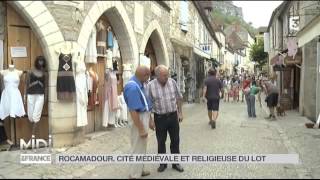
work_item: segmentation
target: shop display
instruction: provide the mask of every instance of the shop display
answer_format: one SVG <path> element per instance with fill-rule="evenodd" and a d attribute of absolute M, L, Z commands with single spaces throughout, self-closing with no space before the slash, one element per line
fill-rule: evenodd
<path fill-rule="evenodd" d="M 33 127 L 32 130 L 32 135 L 35 135 L 35 132 L 36 124 L 40 121 L 43 108 L 44 104 L 46 83 L 45 85 L 45 73 L 46 61 L 44 57 L 42 56 L 38 56 L 35 61 L 35 68 L 29 72 L 28 71 L 26 85 L 27 90 L 25 91 L 27 94 L 27 106 L 28 118 L 30 122 L 31 122 Z"/>
<path fill-rule="evenodd" d="M 94 26 L 93 29 L 90 35 L 89 42 L 88 40 L 87 48 L 85 52 L 85 62 L 88 63 L 92 63 L 96 64 L 97 62 L 97 55 L 98 57 L 97 50 L 97 44 L 96 46 L 97 39 L 96 41 L 97 35 L 96 29 Z"/>

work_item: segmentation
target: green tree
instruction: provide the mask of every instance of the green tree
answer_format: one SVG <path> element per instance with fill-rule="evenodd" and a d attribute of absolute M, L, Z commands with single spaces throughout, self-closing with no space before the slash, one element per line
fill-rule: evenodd
<path fill-rule="evenodd" d="M 250 55 L 250 60 L 257 63 L 257 66 L 261 69 L 267 62 L 268 53 L 264 52 L 264 43 L 262 39 L 261 41 L 259 41 L 255 43 L 251 46 Z"/>

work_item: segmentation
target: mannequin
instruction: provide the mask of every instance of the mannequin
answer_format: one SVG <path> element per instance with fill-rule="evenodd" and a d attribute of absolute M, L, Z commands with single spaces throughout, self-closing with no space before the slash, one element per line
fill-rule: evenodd
<path fill-rule="evenodd" d="M 76 76 L 75 78 L 77 103 L 77 127 L 79 127 L 86 126 L 88 123 L 87 114 L 88 96 L 87 80 L 86 73 L 86 67 L 84 61 L 80 59 L 80 53 L 79 53 L 75 61 L 74 60 Z"/>
<path fill-rule="evenodd" d="M 3 75 L 3 79 L 5 88 L 4 89 L 1 95 L 0 110 L 0 119 L 3 120 L 7 118 L 8 116 L 14 118 L 14 122 L 13 120 L 14 126 L 14 133 L 15 145 L 17 145 L 16 134 L 16 122 L 15 124 L 16 117 L 21 117 L 25 115 L 25 111 L 23 102 L 21 94 L 18 88 L 19 86 L 21 76 L 24 72 L 17 69 L 16 70 L 12 60 L 11 64 L 8 69 L 0 71 L 0 74 Z"/>
<path fill-rule="evenodd" d="M 110 68 L 109 67 L 106 71 L 105 76 L 104 91 L 105 89 L 104 96 L 104 102 L 103 121 L 103 126 L 111 128 L 111 129 L 115 127 L 115 123 L 117 111 L 119 108 L 118 98 L 117 85 L 117 78 L 115 72 Z"/>
<path fill-rule="evenodd" d="M 59 65 L 57 81 L 57 99 L 60 100 L 69 101 L 73 101 L 75 93 L 75 82 L 73 72 L 73 68 L 72 57 L 74 57 L 75 50 L 73 47 L 72 43 L 68 42 L 67 42 L 57 48 L 56 47 L 56 52 L 59 53 Z"/>
<path fill-rule="evenodd" d="M 26 87 L 25 93 L 28 94 L 24 96 L 24 102 L 27 102 L 27 109 L 29 121 L 32 123 L 32 136 L 35 136 L 35 131 L 37 123 L 40 121 L 44 103 L 45 101 L 46 83 L 46 73 L 45 75 L 46 62 L 45 58 L 42 56 L 38 56 L 35 61 L 35 67 L 27 74 Z"/>
<path fill-rule="evenodd" d="M 3 76 L 5 88 L 2 93 L 1 97 L 0 112 L 0 119 L 4 120 L 5 118 L 9 116 L 14 118 L 17 117 L 21 117 L 25 115 L 25 112 L 21 94 L 18 88 L 20 79 L 23 73 L 23 71 L 17 70 L 13 64 L 11 64 L 7 70 L 1 70 L 0 72 Z"/>
<path fill-rule="evenodd" d="M 87 83 L 89 87 L 88 88 L 89 92 L 88 103 L 88 110 L 94 110 L 94 107 L 97 105 L 99 105 L 98 92 L 98 84 L 99 82 L 98 75 L 93 69 L 94 64 L 89 64 L 88 75 L 88 83 Z"/>

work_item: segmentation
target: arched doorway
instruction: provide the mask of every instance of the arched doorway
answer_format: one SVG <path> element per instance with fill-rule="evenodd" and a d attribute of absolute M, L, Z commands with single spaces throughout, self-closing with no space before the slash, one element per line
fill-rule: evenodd
<path fill-rule="evenodd" d="M 99 80 L 97 91 L 97 97 L 98 101 L 94 101 L 96 102 L 93 108 L 89 107 L 88 114 L 88 125 L 85 129 L 86 133 L 103 130 L 106 128 L 113 127 L 117 124 L 110 123 L 110 119 L 106 120 L 105 115 L 108 114 L 112 114 L 116 111 L 106 113 L 106 101 L 111 100 L 106 98 L 105 99 L 106 87 L 108 77 L 115 74 L 117 81 L 117 96 L 120 96 L 123 90 L 124 82 L 124 78 L 123 64 L 132 64 L 133 69 L 138 63 L 138 50 L 134 32 L 128 16 L 121 2 L 117 1 L 116 2 L 106 1 L 101 2 L 96 2 L 90 10 L 82 26 L 78 40 L 78 44 L 85 50 L 87 50 L 87 43 L 92 39 L 88 39 L 96 29 L 96 33 L 97 63 L 87 63 L 87 67 L 93 67 L 94 74 L 97 74 Z M 112 39 L 112 45 L 109 44 L 109 39 Z M 107 43 L 102 41 L 107 38 Z"/>
<path fill-rule="evenodd" d="M 26 2 L 17 1 L 13 2 L 1 2 L 1 9 L 3 9 L 1 16 L 5 22 L 2 27 L 4 29 L 3 43 L 1 68 L 7 69 L 9 65 L 13 63 L 16 69 L 23 71 L 29 71 L 34 67 L 34 63 L 37 56 L 45 56 L 47 63 L 47 67 L 50 75 L 50 66 L 52 58 L 50 51 L 49 44 L 54 42 L 49 42 L 47 37 L 48 33 L 37 27 L 46 27 L 45 22 L 51 22 L 52 27 L 56 27 L 51 32 L 57 35 L 55 41 L 63 41 L 62 35 L 54 19 L 48 11 L 43 2 L 31 2 L 33 1 Z M 5 125 L 9 139 L 13 141 L 17 140 L 16 144 L 19 144 L 19 139 L 23 139 L 27 142 L 31 138 L 32 132 L 32 123 L 29 121 L 27 116 L 21 118 L 17 118 L 15 122 L 13 118 L 6 118 Z M 37 136 L 34 138 L 48 139 L 50 132 L 49 121 L 50 123 L 50 113 L 48 110 L 49 102 L 47 97 L 46 99 L 39 123 L 37 123 L 34 135 Z M 26 96 L 25 87 L 26 74 L 23 74 L 20 80 L 19 90 L 23 97 Z M 43 18 L 42 14 L 43 12 L 47 21 L 43 22 L 35 21 L 34 17 L 37 16 Z M 50 83 L 46 83 L 46 95 L 51 94 L 48 87 Z M 22 54 L 18 55 L 14 49 L 23 49 Z M 24 109 L 27 115 L 27 107 L 26 98 L 23 98 L 25 105 Z M 33 8 L 36 8 L 42 11 L 36 12 L 35 13 Z"/>
<path fill-rule="evenodd" d="M 159 24 L 156 20 L 153 20 L 149 25 L 146 30 L 144 34 L 142 42 L 140 48 L 140 61 L 143 56 L 147 57 L 150 62 L 146 64 L 150 64 L 150 69 L 153 75 L 154 68 L 158 65 L 161 64 L 168 66 L 169 65 L 169 61 L 166 43 L 163 34 L 162 30 Z"/>

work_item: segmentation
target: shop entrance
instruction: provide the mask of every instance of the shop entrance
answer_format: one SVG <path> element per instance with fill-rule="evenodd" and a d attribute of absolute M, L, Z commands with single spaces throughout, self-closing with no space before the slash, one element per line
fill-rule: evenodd
<path fill-rule="evenodd" d="M 13 63 L 16 70 L 29 71 L 33 69 L 35 60 L 37 56 L 43 56 L 43 52 L 39 42 L 37 38 L 31 28 L 19 14 L 16 10 L 11 7 L 8 3 L 3 3 L 6 13 L 6 18 L 4 42 L 3 50 L 4 54 L 4 63 L 3 69 L 8 69 L 9 65 Z M 7 117 L 4 122 L 8 138 L 14 142 L 14 139 L 16 139 L 18 145 L 20 139 L 24 139 L 27 143 L 31 138 L 32 132 L 32 125 L 27 116 L 16 119 L 16 123 L 14 126 L 14 119 Z M 38 122 L 35 130 L 35 137 L 48 140 L 49 131 L 48 114 L 48 98 L 45 98 L 46 100 L 43 109 L 41 117 L 40 122 Z M 24 103 L 24 108 L 27 115 L 27 103 L 23 97 L 26 95 L 25 87 L 26 85 L 26 73 L 21 76 L 20 81 L 19 89 L 23 99 Z M 21 47 L 26 49 L 26 56 L 20 57 L 12 57 L 12 47 Z M 48 91 L 46 87 L 46 96 L 48 97 Z M 16 132 L 16 138 L 14 138 L 14 132 Z M 48 88 L 48 83 L 45 84 Z M 48 61 L 46 64 L 49 65 Z"/>

